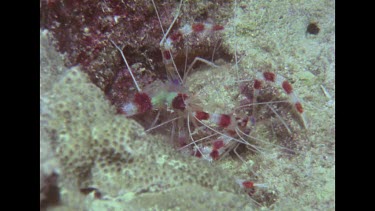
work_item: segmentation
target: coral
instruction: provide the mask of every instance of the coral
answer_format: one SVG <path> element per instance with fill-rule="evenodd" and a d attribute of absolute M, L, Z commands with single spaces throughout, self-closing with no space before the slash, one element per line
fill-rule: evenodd
<path fill-rule="evenodd" d="M 239 193 L 239 187 L 231 176 L 219 169 L 209 165 L 197 159 L 193 159 L 189 156 L 186 157 L 177 152 L 169 145 L 163 142 L 166 137 L 154 137 L 146 135 L 142 127 L 132 120 L 127 119 L 123 116 L 112 116 L 107 114 L 114 111 L 104 105 L 106 101 L 99 95 L 100 91 L 91 84 L 87 83 L 85 76 L 78 69 L 74 68 L 69 70 L 60 82 L 56 84 L 52 91 L 54 95 L 49 106 L 49 110 L 56 115 L 56 119 L 49 119 L 48 130 L 56 130 L 57 136 L 54 144 L 57 150 L 56 154 L 60 161 L 62 168 L 64 179 L 78 182 L 74 185 L 82 188 L 87 187 L 95 187 L 108 197 L 115 197 L 122 193 L 132 192 L 136 194 L 165 191 L 186 184 L 195 184 L 212 190 Z M 95 114 L 103 114 L 101 118 L 95 118 Z M 83 100 L 90 95 L 91 99 Z M 80 103 L 83 106 L 77 107 Z"/>
<path fill-rule="evenodd" d="M 79 189 L 91 187 L 95 188 L 101 193 L 101 197 L 111 200 L 131 195 L 135 195 L 128 203 L 145 208 L 152 205 L 140 203 L 150 194 L 157 194 L 162 192 L 168 195 L 180 195 L 182 199 L 170 202 L 170 197 L 158 196 L 162 199 L 156 206 L 175 208 L 181 206 L 198 206 L 189 201 L 183 201 L 184 197 L 191 200 L 198 198 L 206 199 L 202 206 L 216 207 L 249 206 L 248 197 L 243 193 L 231 174 L 216 166 L 190 156 L 185 156 L 177 152 L 166 142 L 167 138 L 163 136 L 152 136 L 145 133 L 143 128 L 133 120 L 115 114 L 114 108 L 108 104 L 102 91 L 90 82 L 86 74 L 75 67 L 66 70 L 55 82 L 52 89 L 41 96 L 41 106 L 45 108 L 41 114 L 42 130 L 47 134 L 61 166 L 60 182 L 61 186 L 61 198 L 63 206 L 74 207 L 86 206 L 87 203 L 79 204 L 91 197 L 73 197 Z M 210 203 L 215 197 L 216 203 Z M 236 198 L 235 203 L 231 200 Z M 191 191 L 186 194 L 186 190 Z"/>
<path fill-rule="evenodd" d="M 59 164 L 57 159 L 54 154 L 54 151 L 50 145 L 49 141 L 50 141 L 47 135 L 43 129 L 40 132 L 40 207 L 42 208 L 47 206 L 50 204 L 57 204 L 59 201 L 58 178 L 60 170 Z"/>
<path fill-rule="evenodd" d="M 219 210 L 254 210 L 246 204 L 248 204 L 247 199 L 243 196 L 228 192 L 221 192 L 193 184 L 183 184 L 180 186 L 166 190 L 163 194 L 155 193 L 147 193 L 131 200 L 127 204 L 129 209 L 137 210 L 141 209 L 160 210 L 210 210 L 214 209 Z M 97 201 L 92 201 L 92 207 L 94 207 L 98 210 L 109 210 L 110 208 L 121 209 L 121 202 L 113 203 L 109 203 L 105 201 Z"/>
<path fill-rule="evenodd" d="M 59 202 L 58 193 L 58 177 L 60 173 L 60 168 L 58 160 L 55 155 L 55 152 L 51 145 L 51 141 L 50 137 L 44 129 L 42 129 L 45 125 L 47 123 L 41 115 L 40 130 L 40 203 L 41 209 L 51 204 L 55 204 Z M 55 51 L 55 49 L 49 47 L 51 38 L 47 31 L 40 31 L 40 42 L 41 40 L 40 49 L 41 67 L 40 87 L 40 91 L 41 95 L 45 94 L 53 85 L 53 83 L 63 71 L 65 69 L 62 62 L 62 55 Z M 47 109 L 46 106 L 41 105 L 41 113 L 45 113 Z"/>
<path fill-rule="evenodd" d="M 254 70 L 269 71 L 274 71 L 290 79 L 291 84 L 303 100 L 310 125 L 309 129 L 303 133 L 294 133 L 291 139 L 287 139 L 283 136 L 277 137 L 278 143 L 295 144 L 296 154 L 291 156 L 283 156 L 281 152 L 271 150 L 264 156 L 257 156 L 243 155 L 245 160 L 252 164 L 252 169 L 257 173 L 259 181 L 267 181 L 270 192 L 278 196 L 273 198 L 266 194 L 254 197 L 260 201 L 268 201 L 266 206 L 279 210 L 307 209 L 312 210 L 335 210 L 334 181 L 335 161 L 334 118 L 335 72 L 334 63 L 335 57 L 334 48 L 335 30 L 334 2 L 327 0 L 316 1 L 312 2 L 288 0 L 283 1 L 255 2 L 246 0 L 238 1 L 237 16 L 229 21 L 227 28 L 236 28 L 236 37 L 233 31 L 226 31 L 224 41 L 232 52 L 237 51 L 241 62 L 238 66 L 243 69 L 242 75 L 253 75 Z M 307 25 L 314 22 L 319 24 L 319 33 L 315 35 L 306 34 Z M 258 137 L 265 140 L 275 140 L 273 136 L 267 135 L 267 131 L 257 131 Z M 228 166 L 232 165 L 228 160 Z"/>
<path fill-rule="evenodd" d="M 43 94 L 50 90 L 52 88 L 52 84 L 57 78 L 64 70 L 64 65 L 63 61 L 64 57 L 61 53 L 58 53 L 55 49 L 50 47 L 53 42 L 52 34 L 45 30 L 41 30 L 40 33 L 41 37 L 40 42 L 40 66 L 44 68 L 40 68 L 40 93 Z"/>
<path fill-rule="evenodd" d="M 62 202 L 61 209 L 74 210 L 115 208 L 120 211 L 125 206 L 134 210 L 150 208 L 159 209 L 200 209 L 225 209 L 232 204 L 231 200 L 236 201 L 233 209 L 251 208 L 249 198 L 239 190 L 234 181 L 236 177 L 246 178 L 253 171 L 255 180 L 267 183 L 268 189 L 252 195 L 266 209 L 292 210 L 299 209 L 334 210 L 334 171 L 335 167 L 334 140 L 334 101 L 335 97 L 334 74 L 334 2 L 325 0 L 308 3 L 292 0 L 259 2 L 247 1 L 238 1 L 235 18 L 229 20 L 226 29 L 237 27 L 237 33 L 227 30 L 223 40 L 231 53 L 237 52 L 241 77 L 250 79 L 254 71 L 274 71 L 287 77 L 293 87 L 304 101 L 305 109 L 311 126 L 307 132 L 293 133 L 290 140 L 283 135 L 276 137 L 269 128 L 258 127 L 256 133 L 258 138 L 287 146 L 293 145 L 294 153 L 287 153 L 279 149 L 267 149 L 267 153 L 259 155 L 238 150 L 244 162 L 230 156 L 213 164 L 199 162 L 193 157 L 185 157 L 171 147 L 164 136 L 152 136 L 143 132 L 143 128 L 133 121 L 114 114 L 115 110 L 106 101 L 103 93 L 97 87 L 107 92 L 114 86 L 118 87 L 112 101 L 126 101 L 126 95 L 131 95 L 133 85 L 125 71 L 117 78 L 123 67 L 120 56 L 107 40 L 113 31 L 116 36 L 112 37 L 117 44 L 125 44 L 124 52 L 135 67 L 137 80 L 143 85 L 152 80 L 151 72 L 162 78 L 162 58 L 157 45 L 161 37 L 160 27 L 151 6 L 143 1 L 130 1 L 126 8 L 134 11 L 126 15 L 119 14 L 118 24 L 100 29 L 106 23 L 104 14 L 97 21 L 92 21 L 93 14 L 103 14 L 98 8 L 93 12 L 70 1 L 49 1 L 52 5 L 41 5 L 42 27 L 50 29 L 56 37 L 55 45 L 71 59 L 65 63 L 71 66 L 80 63 L 87 76 L 76 67 L 63 71 L 61 55 L 46 57 L 42 50 L 53 52 L 47 42 L 41 41 L 41 115 L 41 126 L 58 158 L 61 166 L 58 183 Z M 227 112 L 237 105 L 231 98 L 238 93 L 238 86 L 234 85 L 236 70 L 232 67 L 218 70 L 208 68 L 190 76 L 187 81 L 195 81 L 189 87 L 194 92 L 201 90 L 203 105 L 214 112 Z M 218 8 L 211 2 L 204 6 L 198 1 L 190 1 L 183 14 L 193 13 L 188 19 L 201 21 L 214 16 L 206 8 Z M 156 2 L 158 7 L 164 8 L 162 19 L 164 29 L 168 27 L 176 11 L 176 4 Z M 320 30 L 318 35 L 306 35 L 306 26 L 311 22 L 318 22 Z M 96 188 L 101 194 L 102 200 L 94 190 L 86 195 L 79 192 L 80 188 Z M 137 23 L 137 19 L 147 20 L 145 25 L 138 25 L 139 29 L 133 30 L 131 23 Z M 125 9 L 115 4 L 107 11 L 111 14 Z M 79 25 L 83 23 L 93 24 L 94 30 Z M 135 9 L 144 14 L 148 7 L 149 13 L 136 17 Z M 206 77 L 214 77 L 210 82 L 199 80 Z M 193 203 L 196 198 L 202 199 L 202 205 Z M 176 28 L 182 25 L 185 19 L 176 24 Z M 52 20 L 56 16 L 62 19 L 56 21 Z M 88 21 L 80 22 L 87 15 Z M 222 74 L 227 80 L 220 80 Z M 221 74 L 211 74 L 219 70 Z M 198 4 L 197 10 L 191 9 Z M 206 105 L 219 105 L 210 107 Z"/>
<path fill-rule="evenodd" d="M 64 75 L 45 96 L 42 97 L 43 106 L 49 111 L 46 121 L 48 125 L 47 129 L 49 133 L 53 137 L 52 144 L 56 150 L 56 154 L 59 158 L 63 169 L 66 175 L 74 176 L 78 179 L 78 183 L 86 177 L 90 170 L 93 160 L 93 156 L 90 150 L 93 144 L 91 140 L 91 129 L 96 122 L 104 121 L 112 111 L 109 105 L 107 105 L 104 98 L 95 85 L 88 82 L 82 72 L 77 68 L 73 68 L 66 71 Z M 61 84 L 66 87 L 57 86 Z M 95 99 L 101 99 L 102 101 L 97 100 Z"/>
<path fill-rule="evenodd" d="M 130 121 L 126 120 L 122 117 L 116 117 L 113 122 L 109 122 L 105 125 L 101 125 L 97 128 L 93 128 L 93 136 L 94 142 L 99 142 L 93 150 L 98 152 L 99 156 L 92 169 L 93 175 L 93 187 L 107 187 L 105 188 L 99 188 L 113 196 L 120 191 L 140 193 L 143 192 L 151 192 L 167 190 L 171 188 L 178 187 L 184 184 L 196 184 L 214 190 L 232 192 L 239 192 L 239 187 L 231 177 L 220 169 L 203 162 L 197 159 L 193 159 L 189 156 L 183 156 L 175 151 L 168 143 L 165 143 L 165 137 L 148 137 L 143 134 L 136 134 L 136 131 L 143 131 L 139 125 L 135 125 Z M 223 175 L 218 179 L 217 174 Z M 107 147 L 103 146 L 106 141 Z"/>
<path fill-rule="evenodd" d="M 117 51 L 110 43 L 109 39 L 121 45 L 125 55 L 130 64 L 140 63 L 146 65 L 147 72 L 137 72 L 136 77 L 141 84 L 147 84 L 151 76 L 146 74 L 150 71 L 154 72 L 153 77 L 166 78 L 164 67 L 159 47 L 159 43 L 163 37 L 163 33 L 152 3 L 148 0 L 114 1 L 102 1 L 98 0 L 88 1 L 58 0 L 54 1 L 41 1 L 40 24 L 42 29 L 49 29 L 56 39 L 55 45 L 58 51 L 66 54 L 65 65 L 71 67 L 79 64 L 88 75 L 91 81 L 104 91 L 109 92 L 119 72 L 123 70 L 123 63 Z M 191 1 L 186 3 L 179 14 L 180 18 L 176 23 L 172 31 L 186 23 L 197 21 L 215 20 L 217 22 L 224 22 L 230 14 L 229 2 L 221 0 L 212 2 Z M 166 1 L 154 0 L 157 6 L 164 31 L 168 29 L 177 12 L 179 1 L 170 0 Z M 215 41 L 206 39 L 199 42 L 195 40 L 189 41 L 191 55 L 189 62 L 196 55 L 210 58 Z M 179 54 L 180 66 L 185 63 L 185 51 L 181 50 Z M 218 48 L 216 52 L 224 52 Z M 127 88 L 132 87 L 132 83 Z M 211 10 L 216 12 L 207 12 Z"/>

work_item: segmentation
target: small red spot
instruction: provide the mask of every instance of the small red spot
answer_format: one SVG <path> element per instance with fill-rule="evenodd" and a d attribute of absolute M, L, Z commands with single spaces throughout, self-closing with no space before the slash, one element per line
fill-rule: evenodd
<path fill-rule="evenodd" d="M 261 81 L 260 81 L 256 79 L 255 79 L 253 87 L 255 88 L 253 89 L 261 89 L 262 84 Z"/>
<path fill-rule="evenodd" d="M 232 130 L 227 130 L 227 134 L 233 137 L 237 134 L 236 131 Z"/>
<path fill-rule="evenodd" d="M 220 126 L 225 128 L 226 127 L 230 125 L 231 121 L 231 117 L 229 115 L 223 114 L 222 114 L 220 118 L 219 125 Z"/>
<path fill-rule="evenodd" d="M 284 81 L 282 84 L 282 86 L 286 93 L 288 94 L 292 93 L 293 89 L 291 85 L 288 81 Z"/>
<path fill-rule="evenodd" d="M 169 51 L 164 51 L 163 53 L 164 59 L 169 60 L 171 59 L 171 55 Z"/>
<path fill-rule="evenodd" d="M 250 181 L 245 181 L 241 184 L 246 188 L 253 188 L 254 187 L 254 183 Z"/>
<path fill-rule="evenodd" d="M 210 154 L 211 157 L 215 160 L 217 160 L 219 158 L 219 154 L 218 150 L 213 150 Z"/>
<path fill-rule="evenodd" d="M 274 82 L 275 80 L 275 74 L 271 72 L 264 72 L 263 75 L 267 81 L 269 81 Z"/>
<path fill-rule="evenodd" d="M 179 93 L 173 100 L 172 102 L 172 106 L 174 109 L 185 110 L 186 106 L 185 102 L 184 102 L 187 97 L 187 96 L 188 95 L 184 94 Z"/>
<path fill-rule="evenodd" d="M 94 197 L 97 199 L 101 199 L 102 197 L 102 196 L 101 192 L 97 191 L 94 192 Z"/>
<path fill-rule="evenodd" d="M 218 140 L 213 142 L 213 146 L 214 150 L 217 150 L 223 147 L 224 146 L 224 142 L 222 140 Z"/>
<path fill-rule="evenodd" d="M 215 31 L 223 30 L 225 28 L 221 25 L 214 25 L 212 29 Z"/>
<path fill-rule="evenodd" d="M 197 150 L 196 152 L 193 152 L 193 155 L 199 158 L 203 157 L 202 156 L 202 153 L 201 155 L 200 151 Z"/>
<path fill-rule="evenodd" d="M 170 36 L 171 40 L 175 42 L 180 40 L 182 38 L 182 34 L 179 32 L 177 32 L 175 33 Z"/>
<path fill-rule="evenodd" d="M 116 110 L 117 114 L 125 114 L 126 116 L 126 112 L 120 107 L 117 107 Z"/>
<path fill-rule="evenodd" d="M 137 106 L 138 112 L 141 113 L 145 112 L 146 111 L 151 109 L 152 107 L 152 105 L 150 97 L 145 93 L 136 93 L 134 98 L 134 102 Z"/>
<path fill-rule="evenodd" d="M 195 117 L 199 120 L 205 120 L 209 119 L 209 114 L 205 112 L 201 111 L 196 111 Z"/>
<path fill-rule="evenodd" d="M 184 147 L 188 144 L 186 142 L 179 140 L 179 147 Z"/>
<path fill-rule="evenodd" d="M 180 134 L 178 138 L 179 147 L 183 147 L 187 145 L 186 141 L 186 137 L 183 135 L 181 136 Z"/>
<path fill-rule="evenodd" d="M 298 103 L 295 103 L 295 107 L 296 109 L 299 113 L 303 113 L 304 111 L 301 103 L 300 102 L 296 102 Z"/>
<path fill-rule="evenodd" d="M 193 24 L 192 26 L 192 30 L 195 32 L 202 32 L 203 31 L 205 27 L 204 28 L 204 24 L 200 23 L 196 23 L 198 24 Z"/>

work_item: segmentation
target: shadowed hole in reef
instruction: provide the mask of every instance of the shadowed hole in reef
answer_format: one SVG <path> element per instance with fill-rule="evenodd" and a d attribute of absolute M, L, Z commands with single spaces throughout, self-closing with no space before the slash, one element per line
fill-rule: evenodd
<path fill-rule="evenodd" d="M 60 189 L 57 185 L 58 174 L 54 172 L 46 178 L 45 179 L 44 184 L 45 182 L 45 186 L 42 188 L 41 192 L 43 192 L 45 197 L 44 198 L 40 203 L 40 208 L 41 210 L 45 210 L 48 207 L 52 206 L 56 206 L 60 204 Z"/>

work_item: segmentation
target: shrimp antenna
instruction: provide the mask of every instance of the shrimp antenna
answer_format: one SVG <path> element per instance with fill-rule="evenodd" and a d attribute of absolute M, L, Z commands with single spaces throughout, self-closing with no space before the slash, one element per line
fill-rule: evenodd
<path fill-rule="evenodd" d="M 122 50 L 111 40 L 110 41 L 118 50 L 120 52 L 123 59 L 128 69 L 129 73 L 130 73 L 134 83 L 135 84 L 138 91 L 139 92 L 141 92 L 141 90 L 138 85 L 137 81 L 136 81 L 131 69 L 124 55 Z"/>

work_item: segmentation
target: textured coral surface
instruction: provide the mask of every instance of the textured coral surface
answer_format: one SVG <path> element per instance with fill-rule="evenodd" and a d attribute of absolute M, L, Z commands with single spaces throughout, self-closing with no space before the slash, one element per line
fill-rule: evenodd
<path fill-rule="evenodd" d="M 162 57 L 159 47 L 163 34 L 160 24 L 152 3 L 148 0 L 112 1 L 95 0 L 89 1 L 56 0 L 54 1 L 41 1 L 40 25 L 42 29 L 49 29 L 55 38 L 54 44 L 59 52 L 66 54 L 65 63 L 69 68 L 80 63 L 83 70 L 87 72 L 92 82 L 106 92 L 110 92 L 119 72 L 123 70 L 123 62 L 117 50 L 111 44 L 110 39 L 121 46 L 129 63 L 135 65 L 133 69 L 139 69 L 139 73 L 135 73 L 140 84 L 147 84 L 155 78 L 166 78 Z M 180 15 L 171 32 L 187 23 L 192 23 L 196 21 L 209 21 L 224 24 L 225 18 L 229 17 L 230 2 L 224 1 L 209 1 L 205 2 L 197 1 L 186 2 L 178 14 L 179 1 L 171 0 L 163 1 L 155 0 L 159 13 L 164 32 L 168 29 L 176 14 Z M 185 42 L 190 46 L 190 62 L 195 56 L 210 57 L 216 40 L 200 39 L 194 38 Z M 183 66 L 185 59 L 185 50 L 180 50 L 176 58 L 178 66 Z M 123 85 L 129 90 L 134 84 L 128 83 Z M 220 47 L 215 51 L 220 53 Z M 209 13 L 210 9 L 216 13 Z"/>
<path fill-rule="evenodd" d="M 248 206 L 246 194 L 242 193 L 232 176 L 221 169 L 195 158 L 183 156 L 165 143 L 166 137 L 147 135 L 139 124 L 123 116 L 115 115 L 114 109 L 109 105 L 100 89 L 90 82 L 85 74 L 78 67 L 65 70 L 54 84 L 52 89 L 41 96 L 41 106 L 45 108 L 41 113 L 42 126 L 41 131 L 48 133 L 51 144 L 56 151 L 56 157 L 59 161 L 61 166 L 61 173 L 59 183 L 62 203 L 66 208 L 77 209 L 96 207 L 113 207 L 124 201 L 122 206 L 135 206 L 131 209 L 154 207 L 164 209 L 181 207 L 199 209 L 206 206 L 223 207 L 241 209 Z M 79 190 L 90 187 L 97 188 L 106 199 L 115 201 L 113 205 L 107 201 L 99 202 L 91 201 L 91 197 L 75 196 Z M 142 202 L 155 193 L 166 192 L 153 203 Z M 190 201 L 199 200 L 205 202 L 210 201 L 217 197 L 223 198 L 212 204 L 194 204 Z M 180 195 L 180 198 L 171 201 L 167 195 Z M 187 195 L 184 190 L 191 190 L 196 188 L 196 191 L 189 191 Z"/>
<path fill-rule="evenodd" d="M 303 101 L 310 126 L 306 131 L 297 130 L 298 126 L 293 127 L 292 136 L 274 135 L 274 131 L 259 127 L 256 132 L 258 138 L 293 148 L 297 152 L 289 155 L 276 147 L 267 149 L 266 154 L 255 154 L 247 151 L 240 153 L 244 162 L 235 156 L 228 156 L 223 160 L 210 164 L 190 156 L 186 157 L 171 147 L 168 137 L 147 134 L 137 122 L 116 114 L 116 108 L 107 101 L 123 101 L 135 91 L 129 75 L 115 78 L 124 67 L 118 52 L 108 41 L 109 37 L 119 44 L 124 44 L 124 52 L 132 65 L 136 64 L 136 76 L 143 86 L 156 78 L 166 78 L 158 46 L 161 36 L 160 27 L 150 1 L 127 1 L 126 5 L 112 1 L 95 1 L 96 7 L 82 6 L 82 1 L 41 1 L 41 27 L 50 30 L 41 32 L 41 155 L 59 163 L 42 169 L 40 174 L 58 168 L 61 205 L 49 209 L 66 210 L 139 210 L 152 208 L 163 210 L 243 210 L 247 209 L 310 210 L 334 210 L 335 131 L 334 112 L 334 58 L 334 2 L 325 0 L 310 2 L 286 0 L 282 1 L 237 1 L 236 9 L 223 3 L 187 1 L 177 27 L 185 21 L 214 19 L 227 24 L 223 39 L 225 50 L 233 55 L 237 52 L 238 68 L 227 57 L 218 55 L 215 59 L 223 57 L 226 62 L 218 62 L 220 69 L 203 68 L 189 76 L 188 85 L 191 92 L 200 92 L 203 105 L 212 112 L 228 112 L 238 104 L 232 96 L 238 95 L 237 70 L 243 80 L 251 78 L 255 71 L 274 71 L 288 78 Z M 252 195 L 261 205 L 257 205 L 235 184 L 235 178 L 249 178 L 267 184 L 267 188 Z M 164 29 L 168 28 L 178 5 L 177 1 L 155 1 L 160 9 Z M 319 34 L 308 34 L 306 30 L 310 22 L 316 22 L 320 28 Z M 108 94 L 112 86 L 119 86 L 116 90 L 124 95 Z M 224 6 L 228 7 L 217 14 L 221 17 L 215 17 L 215 11 Z M 194 54 L 212 55 L 204 50 L 198 50 Z M 65 58 L 56 52 L 53 47 L 65 54 Z M 96 189 L 88 193 L 81 190 Z M 293 119 L 288 117 L 285 121 L 289 123 Z M 202 48 L 212 48 L 207 44 Z M 208 77 L 210 81 L 201 80 Z M 72 67 L 78 64 L 82 67 Z"/>

